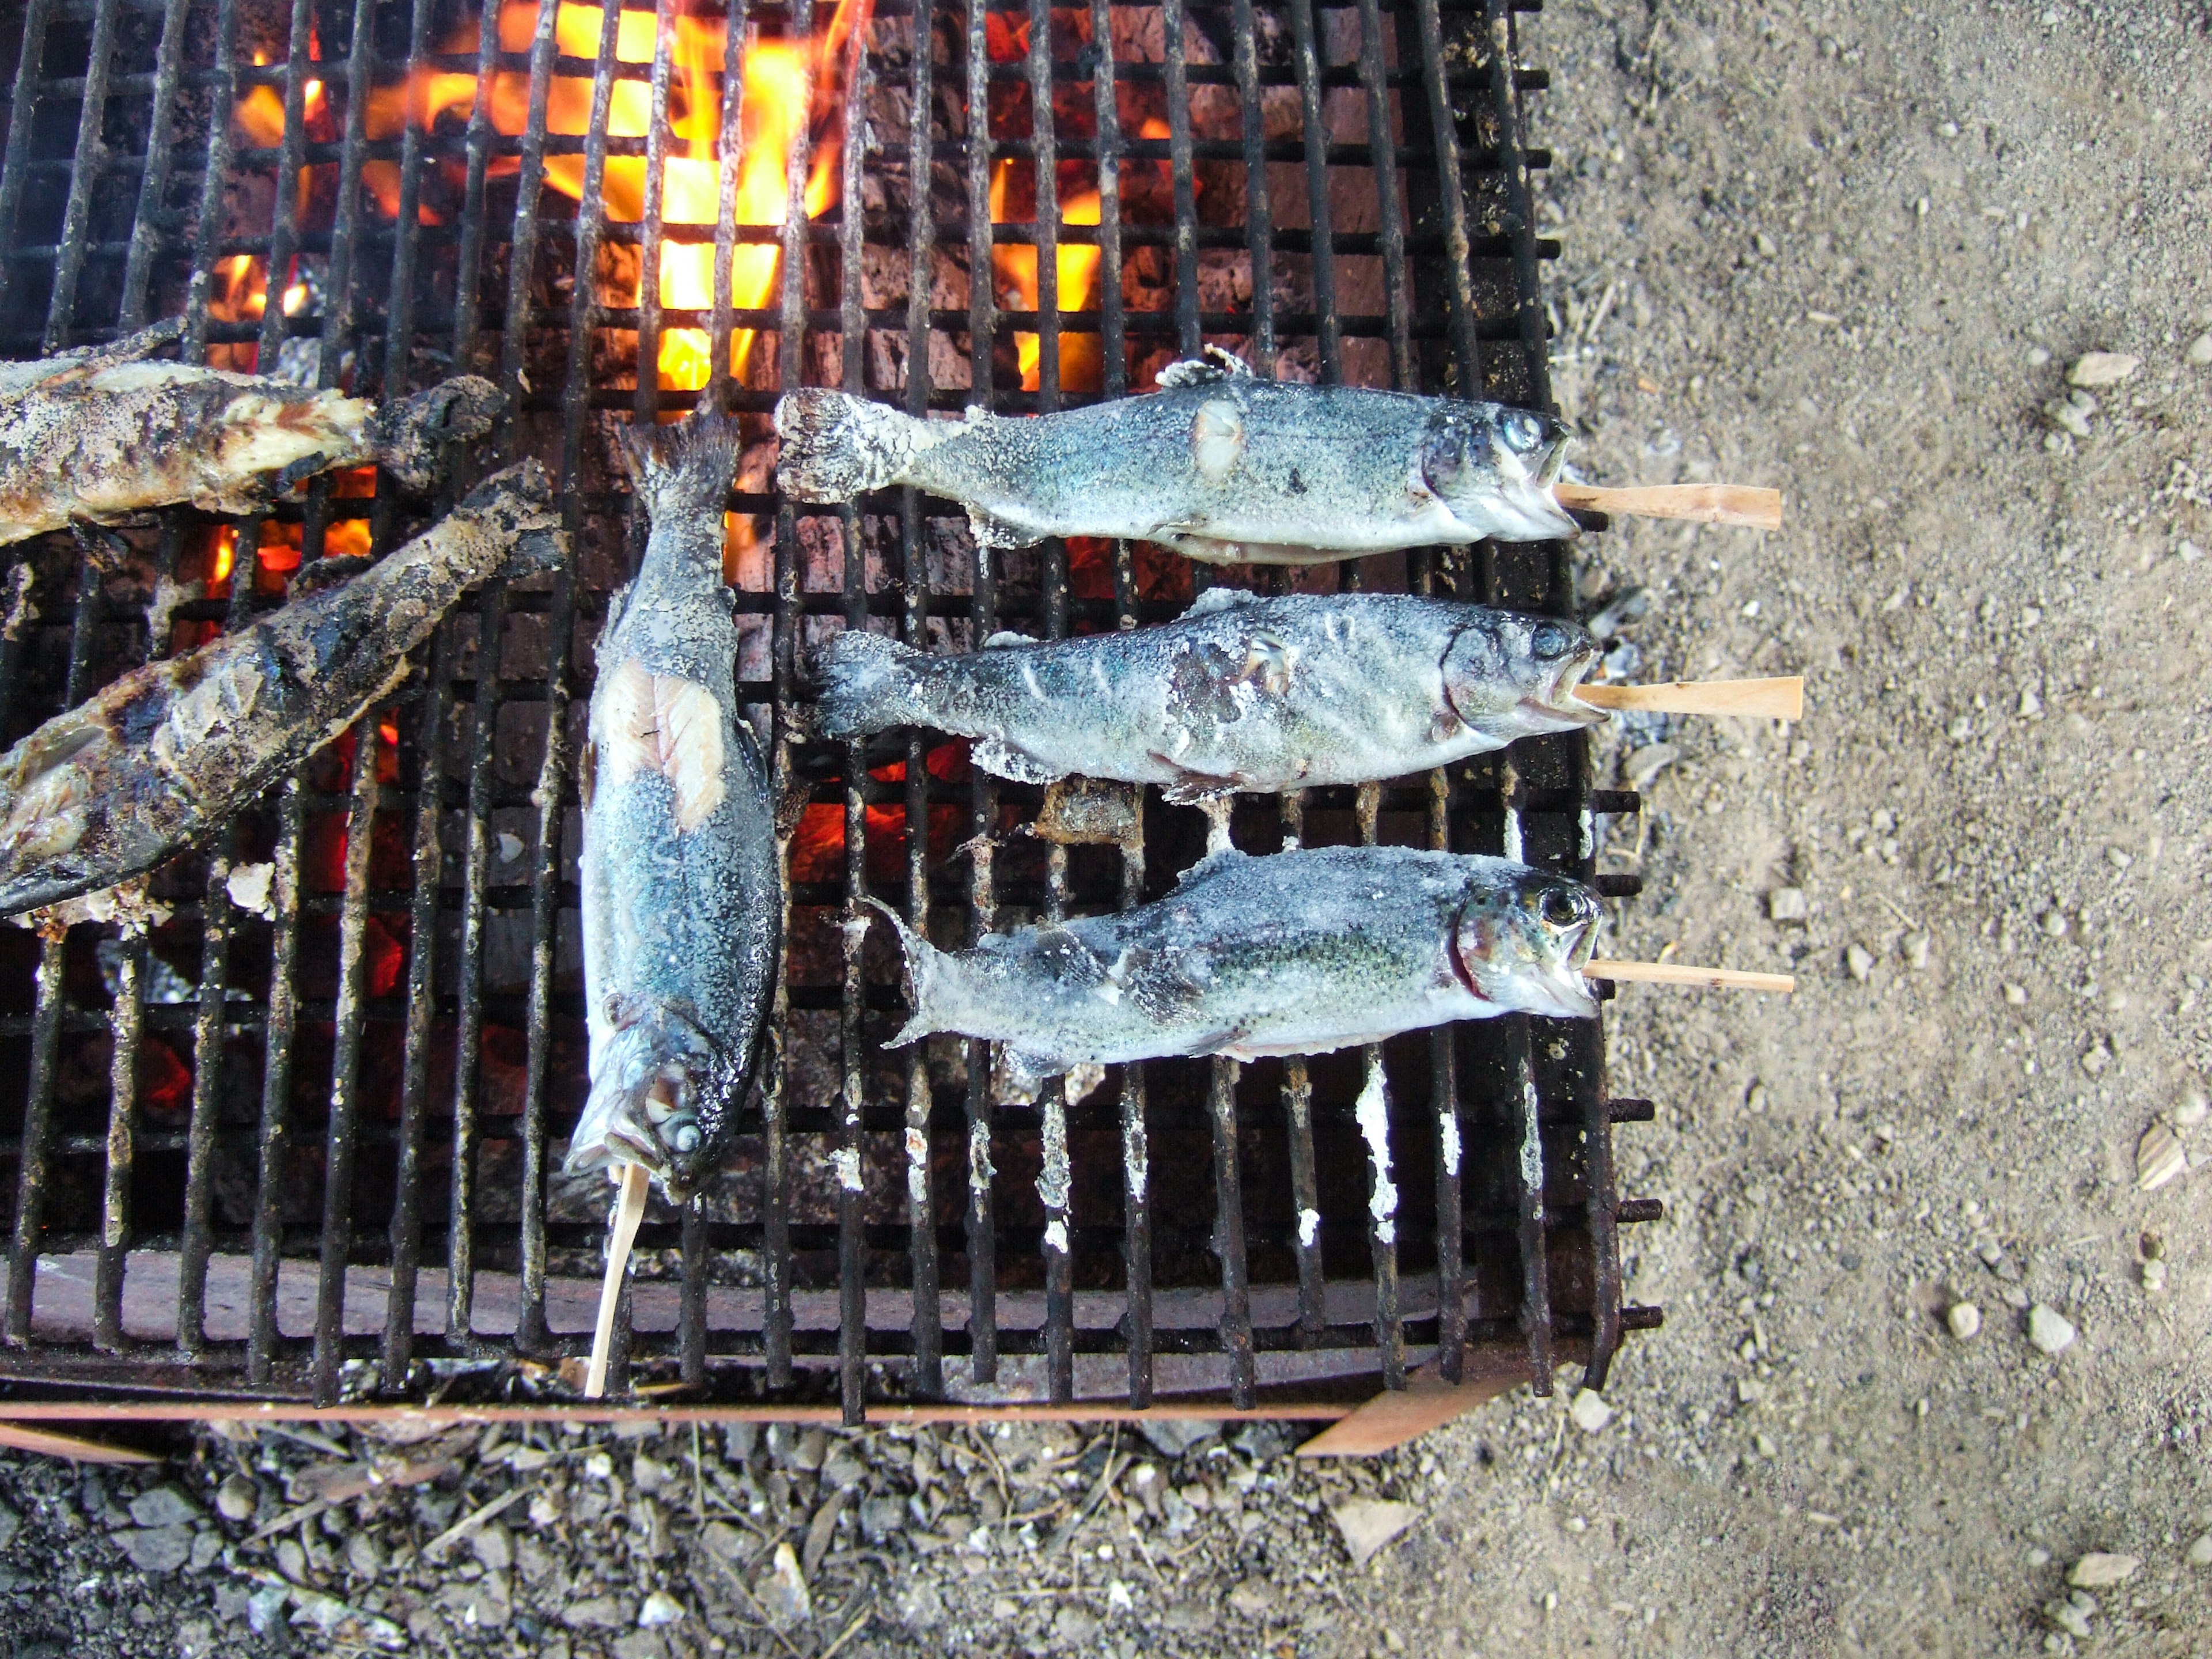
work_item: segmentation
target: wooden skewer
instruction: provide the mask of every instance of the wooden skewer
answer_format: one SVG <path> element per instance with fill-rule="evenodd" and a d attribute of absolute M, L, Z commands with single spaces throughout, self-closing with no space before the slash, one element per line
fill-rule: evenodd
<path fill-rule="evenodd" d="M 616 1310 L 629 1257 L 642 1217 L 649 1184 L 649 1174 L 643 1164 L 633 1163 L 623 1164 L 618 1200 L 611 1229 L 605 1271 L 584 1393 L 586 1399 L 604 1398 Z"/>
<path fill-rule="evenodd" d="M 1581 970 L 1585 977 L 1622 981 L 1641 981 L 1717 989 L 1740 989 L 1788 994 L 1795 993 L 1794 975 L 1692 966 L 1667 963 L 1645 963 L 1593 959 Z"/>
<path fill-rule="evenodd" d="M 1757 679 L 1679 682 L 1638 685 L 1582 684 L 1572 694 L 1585 702 L 1597 708 L 1711 715 L 1734 715 L 1797 720 L 1802 718 L 1803 681 L 1802 676 Z"/>
<path fill-rule="evenodd" d="M 1676 520 L 1777 530 L 1782 526 L 1783 496 L 1778 489 L 1727 484 L 1696 484 L 1609 488 L 1561 481 L 1553 487 L 1554 498 L 1564 507 L 1627 516 Z"/>

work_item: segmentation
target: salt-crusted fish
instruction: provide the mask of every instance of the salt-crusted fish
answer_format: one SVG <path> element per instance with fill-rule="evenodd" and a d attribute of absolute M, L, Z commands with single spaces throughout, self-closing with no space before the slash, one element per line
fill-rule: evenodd
<path fill-rule="evenodd" d="M 1296 563 L 1431 544 L 1573 537 L 1577 526 L 1553 497 L 1566 433 L 1535 410 L 1380 391 L 1259 380 L 1240 359 L 1218 352 L 1163 370 L 1156 393 L 1035 417 L 1000 417 L 973 409 L 960 421 L 921 421 L 883 404 L 822 388 L 792 392 L 778 404 L 779 483 L 787 494 L 804 501 L 841 501 L 888 485 L 911 485 L 963 504 L 980 545 L 1018 548 L 1054 535 L 1151 539 L 1208 562 Z"/>
<path fill-rule="evenodd" d="M 1585 885 L 1507 860 L 1388 846 L 1291 851 L 1265 858 L 1218 852 L 1192 869 L 1165 899 L 1127 912 L 990 935 L 957 955 L 935 949 L 885 907 L 905 946 L 907 995 L 915 1013 L 893 1045 L 944 1031 L 1006 1043 L 1007 1071 L 1018 1083 L 1030 1083 L 1078 1066 L 1216 1053 L 1240 1059 L 1325 1052 L 1443 1023 L 1518 1012 L 1565 1018 L 1590 1017 L 1596 1006 L 1578 970 L 1589 958 L 1600 909 Z"/>
<path fill-rule="evenodd" d="M 1164 786 L 1170 800 L 1194 801 L 1235 790 L 1266 792 L 1376 781 L 1441 766 L 1529 735 L 1577 728 L 1604 718 L 1573 694 L 1598 655 L 1595 642 L 1574 623 L 1400 594 L 1260 596 L 1215 587 L 1167 626 L 1044 642 L 1002 633 L 974 654 L 931 654 L 858 629 L 835 635 L 819 657 L 816 731 L 841 739 L 906 725 L 976 738 L 973 759 L 988 771 L 1022 781 L 1045 782 L 1072 775 Z"/>
<path fill-rule="evenodd" d="M 736 423 L 696 416 L 673 432 L 632 441 L 629 468 L 652 529 L 637 579 L 614 599 L 599 643 L 585 763 L 581 902 L 590 1045 L 591 1092 L 568 1152 L 569 1170 L 641 1164 L 672 1198 L 688 1194 L 719 1166 L 761 1047 L 781 950 L 781 885 L 774 817 L 763 763 L 738 705 L 732 595 L 722 581 L 723 509 L 741 448 Z"/>
<path fill-rule="evenodd" d="M 149 870 L 231 813 L 392 692 L 409 672 L 408 655 L 465 590 L 499 570 L 544 568 L 561 556 L 564 544 L 544 469 L 530 461 L 493 476 L 430 531 L 374 564 L 331 560 L 326 577 L 358 568 L 349 580 L 321 586 L 246 628 L 181 657 L 147 664 L 37 729 L 0 758 L 0 915 L 54 902 Z"/>
<path fill-rule="evenodd" d="M 37 362 L 0 364 L 0 544 L 79 523 L 120 523 L 155 507 L 186 501 L 216 514 L 248 514 L 264 511 L 274 498 L 314 473 L 375 461 L 410 490 L 424 491 L 435 483 L 444 443 L 476 437 L 488 428 L 504 400 L 495 386 L 476 376 L 462 376 L 385 408 L 331 390 L 312 391 L 277 380 L 150 357 L 182 332 L 174 319 L 112 343 Z"/>

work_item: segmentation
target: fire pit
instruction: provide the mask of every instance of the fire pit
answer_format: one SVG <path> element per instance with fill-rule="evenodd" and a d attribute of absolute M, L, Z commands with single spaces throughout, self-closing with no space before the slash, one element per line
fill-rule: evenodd
<path fill-rule="evenodd" d="M 715 401 L 755 433 L 726 521 L 741 671 L 792 825 L 779 1087 L 757 1100 L 727 1176 L 694 1205 L 647 1212 L 615 1379 L 715 1406 L 1150 1401 L 1184 1395 L 1247 1406 L 1402 1386 L 1408 1367 L 1549 1383 L 1564 1359 L 1599 1385 L 1623 1334 L 1659 1316 L 1622 1303 L 1616 1229 L 1659 1209 L 1614 1195 L 1610 1126 L 1650 1110 L 1604 1094 L 1601 1024 L 1507 1018 L 1304 1062 L 1168 1061 L 1117 1070 L 1085 1098 L 1008 1103 L 981 1044 L 883 1050 L 901 1015 L 892 957 L 844 924 L 859 894 L 982 928 L 1155 897 L 1204 849 L 1202 816 L 1152 799 L 1121 833 L 1073 845 L 1028 835 L 1042 792 L 991 780 L 933 733 L 853 748 L 805 739 L 808 651 L 834 629 L 874 625 L 936 650 L 967 650 L 1001 627 L 1053 636 L 1174 616 L 1210 574 L 1146 545 L 1071 541 L 980 562 L 962 518 L 908 490 L 845 509 L 801 508 L 774 494 L 768 411 L 789 386 L 830 383 L 923 411 L 1041 410 L 1146 390 L 1163 365 L 1218 343 L 1272 374 L 1547 403 L 1545 318 L 1521 126 L 1511 7 L 1504 4 L 769 4 L 711 9 L 322 0 L 28 0 L 0 173 L 0 353 L 36 356 L 183 313 L 188 357 L 392 397 L 469 368 L 499 380 L 511 410 L 474 464 L 535 453 L 557 471 L 576 558 L 558 577 L 495 586 L 447 623 L 411 686 L 152 888 L 165 914 L 148 932 L 0 930 L 0 1187 L 13 1201 L 0 1400 L 566 1401 L 596 1298 L 607 1188 L 556 1173 L 585 1088 L 574 766 L 598 623 L 643 541 L 612 448 L 619 428 Z M 30 605 L 0 629 L 0 726 L 9 739 L 141 659 L 187 647 L 273 604 L 302 562 L 395 546 L 422 514 L 364 471 L 324 480 L 264 522 L 223 526 L 178 511 L 112 551 L 27 542 Z M 1247 851 L 1372 839 L 1509 854 L 1589 877 L 1593 815 L 1636 811 L 1634 796 L 1593 791 L 1581 739 L 1562 735 L 1386 788 L 1240 799 L 1232 830 Z M 1573 589 L 1565 548 L 1480 546 L 1300 573 L 1567 613 Z M 1371 1065 L 1388 1079 L 1389 1136 L 1364 1136 L 1352 1107 Z"/>

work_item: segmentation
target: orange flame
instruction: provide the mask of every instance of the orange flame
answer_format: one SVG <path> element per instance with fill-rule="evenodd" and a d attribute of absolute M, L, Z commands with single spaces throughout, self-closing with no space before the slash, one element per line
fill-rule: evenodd
<path fill-rule="evenodd" d="M 1091 310 L 1098 301 L 1095 289 L 1103 251 L 1097 246 L 1062 243 L 1056 249 L 1057 309 L 1063 313 Z M 1018 245 L 995 247 L 992 255 L 1002 305 L 1006 309 L 1034 312 L 1040 303 L 1039 259 L 1036 246 Z M 1066 334 L 1060 340 L 1060 386 L 1066 391 L 1096 391 L 1103 385 L 1101 338 L 1094 334 Z M 1095 227 L 1101 222 L 1101 195 L 1095 186 L 1078 192 L 1060 203 L 1060 218 L 1062 224 Z M 1018 331 L 1014 337 L 1024 390 L 1041 387 L 1041 337 L 1035 333 Z M 990 191 L 990 210 L 994 223 L 1011 222 L 1007 203 L 1013 162 L 1002 159 L 994 168 Z"/>

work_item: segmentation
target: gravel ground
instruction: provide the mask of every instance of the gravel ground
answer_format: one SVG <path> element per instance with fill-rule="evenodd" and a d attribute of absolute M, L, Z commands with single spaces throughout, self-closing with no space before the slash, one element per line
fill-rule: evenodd
<path fill-rule="evenodd" d="M 1809 717 L 1796 729 L 1686 724 L 1628 732 L 1608 758 L 1650 800 L 1610 848 L 1647 886 L 1621 913 L 1623 952 L 1796 969 L 1792 1002 L 1629 994 L 1616 1006 L 1615 1083 L 1658 1100 L 1661 1121 L 1619 1137 L 1624 1190 L 1667 1200 L 1668 1220 L 1633 1233 L 1632 1295 L 1669 1311 L 1618 1364 L 1604 1414 L 1515 1395 L 1372 1466 L 1300 1466 L 1274 1430 L 1161 1445 L 1118 1433 L 454 1437 L 405 1446 L 293 1435 L 208 1440 L 155 1478 L 0 1462 L 0 1620 L 22 1656 L 360 1649 L 542 1656 L 938 1651 L 1231 1654 L 2200 1652 L 2212 1644 L 2212 1395 L 2203 1359 L 2212 1281 L 2207 1030 L 2205 547 L 2212 547 L 2212 243 L 2204 222 L 2212 54 L 2196 6 L 1553 3 L 1527 38 L 1555 78 L 1534 120 L 1560 159 L 1543 210 L 1567 247 L 1555 276 L 1559 393 L 1599 483 L 1714 477 L 1786 486 L 1791 518 L 1782 535 L 1638 526 L 1604 538 L 1585 579 L 1645 677 L 1805 671 Z"/>

